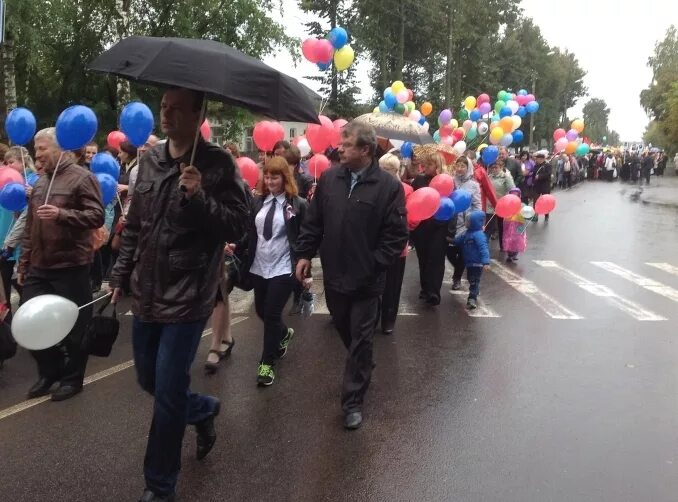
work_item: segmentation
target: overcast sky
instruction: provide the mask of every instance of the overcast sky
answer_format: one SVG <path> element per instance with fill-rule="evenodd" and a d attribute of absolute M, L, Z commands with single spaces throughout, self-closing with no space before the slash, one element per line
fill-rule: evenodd
<path fill-rule="evenodd" d="M 640 91 L 649 85 L 652 75 L 646 63 L 657 41 L 663 39 L 667 28 L 672 24 L 678 24 L 678 0 L 522 0 L 522 6 L 526 14 L 534 19 L 548 43 L 574 53 L 587 74 L 584 80 L 590 95 L 580 101 L 570 115 L 579 114 L 584 103 L 591 97 L 599 97 L 606 101 L 610 109 L 610 127 L 620 133 L 622 141 L 639 140 L 649 120 L 638 102 Z M 279 53 L 265 59 L 267 63 L 303 81 L 316 90 L 319 85 L 302 77 L 320 74 L 315 66 L 305 61 L 295 67 L 289 54 Z M 307 37 L 303 24 L 308 18 L 297 6 L 297 0 L 283 0 L 284 12 L 282 24 L 287 27 L 289 34 L 303 39 Z M 358 64 L 359 84 L 366 99 L 372 94 L 367 78 L 369 64 L 361 60 Z"/>

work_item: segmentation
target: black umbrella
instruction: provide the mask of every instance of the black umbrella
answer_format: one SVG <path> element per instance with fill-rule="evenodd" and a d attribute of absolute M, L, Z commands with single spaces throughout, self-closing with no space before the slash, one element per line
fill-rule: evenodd
<path fill-rule="evenodd" d="M 152 85 L 181 87 L 205 93 L 208 98 L 245 108 L 255 113 L 279 120 L 319 123 L 318 113 L 310 99 L 306 88 L 296 80 L 270 67 L 262 62 L 220 42 L 208 40 L 132 36 L 121 41 L 95 59 L 88 68 L 94 71 L 109 73 L 131 80 Z"/>

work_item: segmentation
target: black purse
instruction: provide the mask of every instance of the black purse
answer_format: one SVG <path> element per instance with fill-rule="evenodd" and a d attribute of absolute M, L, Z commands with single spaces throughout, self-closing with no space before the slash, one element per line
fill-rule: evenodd
<path fill-rule="evenodd" d="M 117 318 L 117 304 L 112 304 L 113 307 L 111 315 L 105 315 L 104 312 L 111 304 L 110 297 L 97 311 L 88 324 L 85 339 L 87 353 L 94 356 L 103 357 L 108 357 L 118 336 L 119 330 L 119 322 Z"/>

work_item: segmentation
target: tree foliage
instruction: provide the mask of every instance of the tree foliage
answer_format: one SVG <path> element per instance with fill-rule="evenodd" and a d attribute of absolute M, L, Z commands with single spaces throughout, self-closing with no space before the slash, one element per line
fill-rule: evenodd
<path fill-rule="evenodd" d="M 591 139 L 595 143 L 603 143 L 605 138 L 609 140 L 608 122 L 610 111 L 606 103 L 603 99 L 593 98 L 585 104 L 583 111 L 583 116 L 586 126 L 585 135 Z"/>

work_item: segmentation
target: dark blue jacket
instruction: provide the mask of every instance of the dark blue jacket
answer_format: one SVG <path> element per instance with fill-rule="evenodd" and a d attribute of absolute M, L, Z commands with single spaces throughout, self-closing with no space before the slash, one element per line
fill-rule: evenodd
<path fill-rule="evenodd" d="M 463 254 L 464 262 L 467 267 L 472 266 L 481 266 L 490 264 L 490 258 L 487 237 L 483 230 L 485 215 L 482 211 L 475 210 L 470 214 L 468 227 L 466 231 L 455 238 L 454 243 L 455 245 L 463 248 Z"/>

